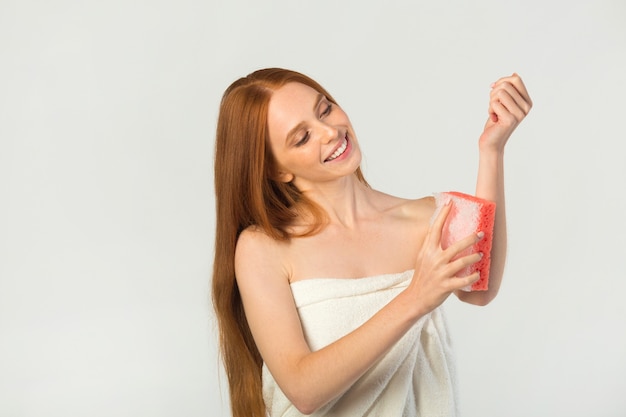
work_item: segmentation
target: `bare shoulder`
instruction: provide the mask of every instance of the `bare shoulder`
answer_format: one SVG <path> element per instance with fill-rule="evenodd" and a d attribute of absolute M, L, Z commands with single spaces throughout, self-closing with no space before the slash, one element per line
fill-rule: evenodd
<path fill-rule="evenodd" d="M 238 282 L 246 279 L 250 276 L 260 277 L 261 275 L 279 278 L 288 276 L 284 263 L 284 254 L 286 243 L 274 239 L 257 227 L 249 227 L 243 231 L 238 238 L 235 253 L 235 271 Z"/>
<path fill-rule="evenodd" d="M 434 197 L 430 196 L 426 196 L 418 199 L 406 200 L 406 202 L 402 208 L 404 213 L 414 218 L 421 219 L 430 219 L 435 211 L 435 201 Z"/>
<path fill-rule="evenodd" d="M 259 227 L 251 226 L 241 232 L 237 240 L 236 250 L 238 255 L 240 252 L 246 253 L 249 251 L 255 252 L 259 250 L 267 250 L 277 245 L 277 241 L 269 236 L 262 230 Z"/>
<path fill-rule="evenodd" d="M 413 222 L 420 223 L 424 221 L 430 222 L 430 220 L 436 208 L 434 197 L 430 196 L 414 199 L 409 199 L 391 196 L 391 195 L 382 194 L 381 201 L 383 201 L 385 205 L 385 209 L 390 215 Z"/>

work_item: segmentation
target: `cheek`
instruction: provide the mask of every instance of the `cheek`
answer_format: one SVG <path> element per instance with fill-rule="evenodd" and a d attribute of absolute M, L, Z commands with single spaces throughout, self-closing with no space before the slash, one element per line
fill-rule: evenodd
<path fill-rule="evenodd" d="M 283 170 L 292 172 L 297 171 L 299 167 L 303 166 L 306 162 L 305 163 L 306 159 L 303 154 L 299 152 L 300 153 L 294 154 L 286 154 L 278 155 L 276 159 L 278 167 L 279 167 Z"/>
<path fill-rule="evenodd" d="M 318 166 L 320 162 L 319 158 L 319 153 L 312 149 L 307 149 L 306 151 L 298 152 L 297 154 L 291 155 L 286 163 L 289 164 L 289 168 L 291 172 L 302 174 L 313 169 Z"/>

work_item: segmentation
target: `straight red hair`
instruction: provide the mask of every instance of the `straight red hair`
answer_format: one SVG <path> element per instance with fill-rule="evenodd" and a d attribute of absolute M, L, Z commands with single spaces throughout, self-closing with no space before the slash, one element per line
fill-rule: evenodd
<path fill-rule="evenodd" d="M 234 259 L 238 236 L 247 227 L 256 226 L 274 239 L 287 240 L 295 236 L 289 229 L 298 212 L 309 212 L 315 220 L 305 232 L 296 236 L 310 235 L 316 233 L 324 225 L 325 215 L 322 209 L 302 194 L 293 184 L 275 181 L 275 163 L 268 144 L 267 114 L 269 102 L 273 92 L 289 82 L 297 82 L 308 86 L 323 94 L 332 102 L 337 103 L 317 82 L 298 72 L 277 68 L 271 68 L 256 71 L 236 81 L 228 87 L 222 98 L 217 126 L 214 162 L 216 203 L 216 229 L 212 287 L 212 299 L 218 322 L 220 351 L 228 379 L 231 409 L 233 417 L 266 417 L 266 410 L 262 395 L 261 371 L 263 362 L 252 336 L 245 315 L 235 276 Z M 355 173 L 360 181 L 366 183 L 359 167 Z"/>

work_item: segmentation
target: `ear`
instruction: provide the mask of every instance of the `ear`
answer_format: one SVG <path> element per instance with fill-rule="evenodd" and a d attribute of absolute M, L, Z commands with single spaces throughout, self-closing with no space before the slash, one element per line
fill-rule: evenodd
<path fill-rule="evenodd" d="M 294 176 L 292 173 L 280 170 L 275 174 L 274 179 L 277 181 L 285 183 L 288 183 L 294 180 Z"/>

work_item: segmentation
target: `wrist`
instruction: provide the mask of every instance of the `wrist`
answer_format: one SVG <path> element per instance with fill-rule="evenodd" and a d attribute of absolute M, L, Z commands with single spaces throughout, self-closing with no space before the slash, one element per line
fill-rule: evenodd
<path fill-rule="evenodd" d="M 479 158 L 482 160 L 489 160 L 498 161 L 503 160 L 504 156 L 504 147 L 500 148 L 490 147 L 479 147 Z"/>
<path fill-rule="evenodd" d="M 413 291 L 410 286 L 397 295 L 396 299 L 401 305 L 400 309 L 404 312 L 405 318 L 411 326 L 413 324 L 418 320 L 425 315 L 429 313 L 432 309 L 425 305 L 423 298 L 415 295 L 414 291 Z"/>

